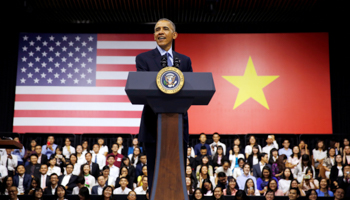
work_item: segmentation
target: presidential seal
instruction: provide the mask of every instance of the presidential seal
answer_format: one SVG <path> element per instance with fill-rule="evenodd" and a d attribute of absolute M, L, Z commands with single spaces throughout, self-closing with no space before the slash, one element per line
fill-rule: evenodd
<path fill-rule="evenodd" d="M 182 71 L 175 67 L 166 67 L 164 68 L 158 72 L 157 76 L 156 81 L 158 87 L 163 93 L 170 94 L 174 94 L 180 91 L 182 88 L 184 84 L 184 77 Z"/>

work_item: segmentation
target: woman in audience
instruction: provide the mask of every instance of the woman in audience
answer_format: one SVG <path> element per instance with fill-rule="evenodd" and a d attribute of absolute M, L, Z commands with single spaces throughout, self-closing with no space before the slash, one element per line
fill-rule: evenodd
<path fill-rule="evenodd" d="M 238 188 L 237 183 L 235 178 L 231 177 L 229 177 L 228 180 L 228 184 L 227 189 L 224 189 L 223 191 L 224 195 L 228 195 L 235 196 L 235 195 L 238 190 Z"/>
<path fill-rule="evenodd" d="M 191 166 L 188 165 L 186 166 L 185 177 L 191 178 L 189 179 L 192 179 L 192 182 L 194 186 L 192 187 L 195 188 L 197 187 L 197 179 L 194 172 L 192 170 Z"/>
<path fill-rule="evenodd" d="M 107 165 L 105 166 L 104 166 L 102 170 L 102 174 L 106 183 L 105 186 L 111 186 L 113 189 L 114 191 L 115 185 L 114 187 L 116 177 L 115 179 L 115 177 L 110 175 L 109 172 L 110 174 L 110 169 L 108 165 Z"/>
<path fill-rule="evenodd" d="M 344 138 L 340 148 L 340 154 L 343 155 L 344 151 L 344 147 L 347 146 L 349 146 L 350 144 L 349 139 L 348 138 Z"/>
<path fill-rule="evenodd" d="M 126 167 L 128 169 L 129 173 L 129 175 L 130 179 L 134 181 L 135 177 L 135 168 L 131 163 L 129 157 L 123 157 L 121 167 L 119 168 Z"/>
<path fill-rule="evenodd" d="M 243 175 L 243 166 L 245 162 L 246 161 L 242 158 L 240 158 L 238 159 L 238 163 L 239 167 L 238 168 L 234 168 L 233 172 L 233 176 L 236 180 L 242 173 Z"/>
<path fill-rule="evenodd" d="M 60 185 L 59 184 L 56 188 L 55 195 L 56 199 L 59 200 L 66 200 L 65 197 L 66 193 L 66 190 L 64 186 Z"/>
<path fill-rule="evenodd" d="M 295 172 L 296 167 L 300 162 L 301 164 L 301 160 L 300 147 L 298 146 L 294 146 L 292 150 L 293 153 L 292 153 L 287 160 L 286 167 L 290 168 L 291 169 L 294 174 Z"/>
<path fill-rule="evenodd" d="M 70 158 L 71 153 L 72 154 L 75 154 L 76 152 L 74 147 L 72 145 L 71 147 L 71 142 L 70 138 L 66 137 L 68 138 L 65 138 L 65 146 L 63 148 L 63 153 L 62 153 L 65 157 L 66 159 Z"/>
<path fill-rule="evenodd" d="M 249 196 L 260 196 L 260 192 L 259 191 L 254 184 L 254 181 L 250 178 L 249 177 L 246 181 L 244 188 L 244 190 L 248 197 Z"/>
<path fill-rule="evenodd" d="M 223 189 L 222 188 L 217 186 L 214 190 L 214 192 L 213 196 L 215 200 L 224 200 L 223 193 Z"/>
<path fill-rule="evenodd" d="M 270 179 L 269 183 L 268 181 L 267 190 L 265 192 L 270 190 L 273 191 L 275 196 L 284 196 L 284 192 L 282 190 L 278 189 L 278 184 L 276 180 L 274 179 Z"/>
<path fill-rule="evenodd" d="M 193 199 L 194 200 L 203 200 L 203 196 L 202 192 L 200 188 L 196 188 L 194 192 Z"/>
<path fill-rule="evenodd" d="M 133 189 L 133 186 L 134 180 L 130 179 L 129 172 L 127 168 L 126 167 L 122 167 L 120 170 L 119 176 L 117 178 L 114 185 L 115 185 L 115 189 L 116 188 L 120 187 L 120 184 L 119 183 L 121 178 L 124 177 L 128 180 L 128 185 L 126 186 L 130 189 Z"/>
<path fill-rule="evenodd" d="M 341 155 L 337 155 L 335 159 L 335 164 L 336 165 L 332 166 L 330 174 L 331 188 L 334 189 L 335 189 L 338 184 L 337 180 L 338 180 L 339 177 L 343 177 L 343 162 L 342 157 Z"/>
<path fill-rule="evenodd" d="M 279 156 L 278 151 L 276 148 L 272 148 L 270 151 L 270 155 L 269 153 L 270 157 L 269 160 L 269 164 L 272 165 L 277 162 L 278 156 Z"/>
<path fill-rule="evenodd" d="M 321 197 L 332 197 L 334 196 L 333 192 L 328 189 L 329 188 L 328 185 L 328 180 L 325 178 L 321 178 L 320 181 L 319 185 L 319 189 L 316 190 L 318 196 Z"/>
<path fill-rule="evenodd" d="M 139 148 L 142 153 L 142 147 L 139 147 L 139 144 L 138 139 L 139 138 L 135 137 L 132 142 L 132 146 L 128 148 L 128 156 L 132 155 L 134 152 L 134 150 L 137 146 Z"/>
<path fill-rule="evenodd" d="M 350 146 L 348 145 L 344 147 L 343 154 L 343 164 L 345 165 L 349 165 L 350 163 Z"/>
<path fill-rule="evenodd" d="M 63 170 L 66 165 L 66 160 L 64 156 L 62 154 L 62 147 L 58 145 L 56 149 L 55 150 L 55 154 L 54 154 L 50 156 L 54 156 L 56 160 L 56 166 L 60 167 L 61 171 L 61 175 L 63 172 Z"/>
<path fill-rule="evenodd" d="M 335 152 L 335 156 L 336 155 L 340 154 L 340 144 L 338 140 L 332 139 L 330 141 L 330 146 L 329 144 L 328 150 L 328 152 L 330 148 L 334 148 Z"/>
<path fill-rule="evenodd" d="M 142 180 L 143 176 L 148 176 L 147 171 L 147 165 L 146 165 L 142 166 L 142 168 L 141 172 L 142 172 L 137 178 L 137 187 L 144 185 L 142 184 Z"/>
<path fill-rule="evenodd" d="M 255 136 L 252 135 L 250 136 L 248 141 L 249 141 L 245 148 L 245 155 L 247 160 L 248 158 L 252 153 L 252 150 L 255 145 L 257 145 L 257 147 L 260 153 L 261 149 L 261 146 L 257 144 Z"/>
<path fill-rule="evenodd" d="M 264 166 L 262 169 L 261 178 L 260 176 L 257 180 L 257 190 L 258 190 L 260 194 L 264 194 L 267 190 L 268 182 L 269 184 L 270 179 L 275 179 L 277 183 L 278 182 L 277 179 L 278 178 L 272 177 L 271 170 L 268 166 Z"/>
<path fill-rule="evenodd" d="M 140 148 L 139 147 L 135 147 L 133 153 L 134 154 L 131 154 L 128 156 L 131 161 L 131 163 L 136 169 L 136 166 L 139 161 L 140 152 Z"/>
<path fill-rule="evenodd" d="M 77 162 L 77 158 L 76 154 L 71 154 L 69 158 L 69 163 L 71 163 L 74 167 L 72 174 L 78 176 L 79 176 L 80 172 L 80 167 L 82 166 L 78 163 Z M 64 171 L 64 174 L 66 174 L 66 171 Z"/>
<path fill-rule="evenodd" d="M 305 154 L 310 155 L 309 148 L 308 150 L 308 145 L 306 144 L 304 140 L 300 140 L 299 146 L 300 152 L 300 154 L 301 156 Z"/>
<path fill-rule="evenodd" d="M 218 146 L 217 149 L 217 150 L 213 158 L 213 164 L 214 172 L 218 167 L 222 166 L 223 161 L 226 159 L 224 153 L 223 148 L 222 146 Z"/>
<path fill-rule="evenodd" d="M 305 154 L 304 154 L 301 159 L 302 160 L 301 163 L 298 164 L 293 174 L 295 179 L 296 177 L 299 183 L 300 182 L 301 182 L 306 174 L 307 174 L 306 171 L 307 168 L 311 168 L 313 172 L 312 174 L 315 175 L 315 170 L 310 159 L 309 155 Z M 313 178 L 315 178 L 314 176 Z"/>
<path fill-rule="evenodd" d="M 311 168 L 307 168 L 306 171 L 305 175 L 304 175 L 301 183 L 302 189 L 305 192 L 309 190 L 310 189 L 318 189 L 319 187 L 319 182 L 318 180 L 313 178 L 313 173 L 314 173 L 312 169 Z"/>
<path fill-rule="evenodd" d="M 336 152 L 334 148 L 330 148 L 328 151 L 327 157 L 325 159 L 323 163 L 323 166 L 322 171 L 320 170 L 321 177 L 326 177 L 328 180 L 330 177 L 330 173 L 331 169 L 336 163 L 335 158 Z"/>
<path fill-rule="evenodd" d="M 209 175 L 208 172 L 208 166 L 204 165 L 200 168 L 199 172 L 198 185 L 197 187 L 200 187 L 204 184 L 202 184 L 206 179 L 211 181 L 212 185 L 213 183 L 214 185 L 215 181 L 214 177 Z"/>
<path fill-rule="evenodd" d="M 324 172 L 323 165 L 324 160 L 327 156 L 327 151 L 323 141 L 322 140 L 318 140 L 316 148 L 312 150 L 313 154 L 314 164 L 315 169 L 317 169 L 316 173 L 319 173 L 319 178 L 321 175 L 322 174 L 318 172 Z"/>
<path fill-rule="evenodd" d="M 78 195 L 80 200 L 90 200 L 90 190 L 86 187 L 82 187 L 79 189 L 79 193 Z"/>
<path fill-rule="evenodd" d="M 199 171 L 202 166 L 207 166 L 208 168 L 208 174 L 211 176 L 215 175 L 213 173 L 213 168 L 210 164 L 209 166 L 209 158 L 207 156 L 203 156 L 202 158 L 201 165 L 198 165 L 196 169 L 196 176 L 198 181 L 199 177 Z"/>
<path fill-rule="evenodd" d="M 33 154 L 36 154 L 35 147 L 37 144 L 36 140 L 34 139 L 32 139 L 30 145 L 26 150 L 25 154 L 23 158 L 24 163 L 25 161 L 25 166 L 27 166 L 28 165 L 30 160 L 30 156 Z"/>
<path fill-rule="evenodd" d="M 260 150 L 259 150 L 260 148 L 259 147 L 261 146 L 255 145 L 252 148 L 252 152 L 249 156 L 247 160 L 247 161 L 250 165 L 251 166 L 252 166 L 259 163 L 259 158 Z M 254 168 L 252 167 L 251 167 L 252 169 Z"/>
<path fill-rule="evenodd" d="M 284 194 L 285 195 L 286 195 L 290 188 L 291 181 L 294 179 L 293 176 L 293 174 L 290 168 L 285 168 L 281 177 L 281 178 L 278 183 L 278 187 Z"/>
<path fill-rule="evenodd" d="M 236 195 L 235 199 L 238 200 L 249 200 L 249 198 L 246 193 L 246 192 L 242 190 L 238 190 L 236 194 Z"/>
<path fill-rule="evenodd" d="M 108 185 L 104 187 L 102 193 L 102 200 L 113 200 L 113 188 L 109 185 Z"/>
<path fill-rule="evenodd" d="M 86 163 L 85 154 L 84 152 L 83 154 L 83 150 L 82 145 L 77 145 L 76 150 L 77 154 L 76 155 L 77 159 L 77 163 L 81 165 L 85 163 Z"/>
<path fill-rule="evenodd" d="M 85 164 L 83 165 L 82 166 L 82 170 L 79 176 L 82 177 L 84 177 L 85 181 L 85 185 L 83 185 L 89 189 L 89 190 L 93 189 L 91 188 L 96 185 L 96 180 L 94 176 L 90 175 L 90 166 L 89 164 Z"/>
<path fill-rule="evenodd" d="M 305 192 L 300 188 L 302 187 L 296 179 L 293 179 L 291 182 L 290 187 L 288 188 L 298 188 L 299 192 L 300 192 L 300 196 L 304 196 L 306 195 Z M 289 194 L 289 190 L 288 191 L 285 196 L 288 196 Z"/>
<path fill-rule="evenodd" d="M 39 187 L 37 188 L 36 188 L 33 195 L 34 195 L 34 200 L 42 200 L 43 198 L 43 189 Z"/>
<path fill-rule="evenodd" d="M 0 194 L 3 195 L 9 195 L 9 193 L 8 192 L 13 184 L 13 177 L 11 176 L 6 176 L 3 180 L 2 185 L 1 183 Z"/>
<path fill-rule="evenodd" d="M 223 172 L 225 173 L 227 177 L 232 176 L 232 170 L 230 168 L 230 162 L 228 160 L 224 160 L 223 163 L 223 165 L 217 168 L 215 174 L 216 174 L 215 177 L 218 173 Z"/>
<path fill-rule="evenodd" d="M 267 190 L 267 192 L 265 194 L 265 199 L 268 200 L 274 200 L 275 196 L 275 192 L 271 190 Z"/>
<path fill-rule="evenodd" d="M 306 191 L 306 199 L 309 200 L 317 200 L 318 196 L 317 197 L 317 193 L 314 189 L 310 189 L 307 193 Z"/>
<path fill-rule="evenodd" d="M 131 191 L 128 193 L 127 200 L 136 200 L 137 196 L 137 195 L 135 191 Z"/>
<path fill-rule="evenodd" d="M 88 142 L 88 140 L 83 140 L 82 145 L 82 150 L 83 148 L 82 154 L 84 154 L 84 157 L 86 153 L 89 152 L 90 152 L 90 148 Z"/>
<path fill-rule="evenodd" d="M 40 188 L 40 179 L 36 177 L 32 177 L 30 185 L 30 188 L 25 191 L 25 194 L 28 195 L 33 195 L 36 188 Z"/>
<path fill-rule="evenodd" d="M 277 180 L 280 180 L 280 176 L 282 175 L 285 168 L 285 164 L 287 160 L 287 156 L 283 154 L 281 155 L 279 155 L 278 158 L 275 163 L 272 164 L 272 176 L 277 178 Z"/>
<path fill-rule="evenodd" d="M 212 196 L 213 194 L 213 183 L 208 179 L 204 179 L 201 185 L 201 191 L 204 196 Z"/>
<path fill-rule="evenodd" d="M 99 154 L 104 155 L 106 157 L 107 157 L 109 149 L 107 146 L 108 145 L 104 145 L 105 141 L 101 136 L 99 139 L 98 137 L 98 142 L 97 140 L 99 147 Z"/>
<path fill-rule="evenodd" d="M 239 158 L 243 158 L 244 160 L 245 156 L 244 155 L 240 153 L 240 149 L 238 145 L 235 145 L 233 148 L 233 152 L 231 149 L 230 151 L 229 160 L 231 163 L 231 171 L 232 173 L 234 169 L 239 167 L 239 166 L 238 162 Z"/>
<path fill-rule="evenodd" d="M 185 179 L 186 183 L 187 194 L 190 195 L 192 195 L 194 191 L 194 186 L 193 181 L 190 177 L 186 177 Z"/>
<path fill-rule="evenodd" d="M 49 176 L 54 173 L 56 173 L 59 177 L 61 174 L 61 168 L 57 166 L 55 165 L 57 165 L 57 161 L 55 157 L 55 154 L 52 154 L 48 162 L 49 162 L 49 164 L 47 174 Z"/>

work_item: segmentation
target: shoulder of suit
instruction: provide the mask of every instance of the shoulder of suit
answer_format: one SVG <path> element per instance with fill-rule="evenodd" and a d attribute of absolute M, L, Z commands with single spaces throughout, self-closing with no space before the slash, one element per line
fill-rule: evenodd
<path fill-rule="evenodd" d="M 139 54 L 135 57 L 142 57 L 146 56 L 147 57 L 152 55 L 156 55 L 154 54 L 158 52 L 155 51 L 159 51 L 157 49 L 153 49 Z"/>
<path fill-rule="evenodd" d="M 189 60 L 191 59 L 187 56 L 183 54 L 181 54 L 177 52 L 173 51 L 174 55 L 174 57 L 177 56 L 180 58 L 178 59 L 189 59 Z"/>

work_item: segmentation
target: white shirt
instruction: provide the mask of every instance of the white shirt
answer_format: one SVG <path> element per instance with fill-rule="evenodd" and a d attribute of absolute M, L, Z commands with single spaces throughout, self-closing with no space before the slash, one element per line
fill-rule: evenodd
<path fill-rule="evenodd" d="M 52 194 L 53 196 L 55 193 L 56 189 L 58 185 L 58 183 L 53 189 L 52 186 L 50 186 Z"/>
<path fill-rule="evenodd" d="M 102 170 L 106 163 L 106 157 L 104 155 L 98 154 L 93 153 L 92 158 L 92 162 L 96 163 L 95 162 L 96 156 L 97 158 L 97 164 L 99 165 L 99 169 Z"/>
<path fill-rule="evenodd" d="M 120 170 L 119 168 L 114 165 L 112 165 L 112 167 L 108 165 L 110 169 L 110 171 L 109 175 L 115 179 L 119 176 Z"/>
<path fill-rule="evenodd" d="M 85 158 L 85 154 L 87 153 L 82 153 L 80 157 L 77 156 L 77 163 L 79 163 L 81 165 L 86 163 L 87 162 Z"/>
<path fill-rule="evenodd" d="M 80 188 L 77 186 L 75 187 L 74 187 L 72 191 L 72 195 L 78 195 L 79 193 Z M 91 194 L 91 192 L 90 188 L 88 188 L 89 194 Z"/>
<path fill-rule="evenodd" d="M 47 174 L 43 175 L 41 173 L 40 184 L 41 182 L 41 187 L 43 190 L 46 186 L 46 181 L 48 177 Z"/>
<path fill-rule="evenodd" d="M 252 151 L 252 146 L 248 145 L 245 147 L 245 154 L 251 155 Z M 261 152 L 261 146 L 259 145 L 258 144 L 259 152 Z"/>
<path fill-rule="evenodd" d="M 66 186 L 68 183 L 70 179 L 72 174 L 68 174 L 70 175 L 65 175 L 62 180 L 61 185 Z"/>
<path fill-rule="evenodd" d="M 106 145 L 102 145 L 104 146 L 100 147 L 99 154 L 103 155 L 103 157 L 106 152 L 108 153 L 108 147 Z"/>
<path fill-rule="evenodd" d="M 24 189 L 23 183 L 24 179 L 24 173 L 22 176 L 18 175 L 19 179 L 18 188 L 18 193 L 21 194 L 25 192 Z"/>
<path fill-rule="evenodd" d="M 136 170 L 136 166 L 137 164 L 139 159 L 138 158 L 137 156 L 134 160 L 134 161 L 135 162 L 130 164 L 134 165 L 134 166 Z M 131 163 L 133 155 L 134 154 L 131 154 L 127 157 L 129 157 Z"/>
<path fill-rule="evenodd" d="M 236 163 L 236 156 L 234 153 L 233 155 L 229 155 L 229 160 L 231 163 L 231 168 L 230 166 L 231 171 L 233 171 L 235 167 Z M 245 161 L 245 156 L 242 154 L 238 154 L 237 158 L 240 159 L 238 158 L 243 158 Z"/>
<path fill-rule="evenodd" d="M 278 183 L 278 189 L 282 190 L 284 194 L 285 193 L 288 192 L 290 187 L 291 180 L 280 179 Z"/>
<path fill-rule="evenodd" d="M 102 195 L 103 187 L 102 187 L 99 185 L 98 184 L 97 191 L 98 195 Z"/>
<path fill-rule="evenodd" d="M 228 178 L 228 176 L 232 176 L 232 171 L 229 167 L 227 171 L 226 172 L 222 166 L 221 166 L 217 168 L 215 172 L 217 174 L 220 172 L 224 172 Z"/>
<path fill-rule="evenodd" d="M 70 155 L 76 153 L 76 151 L 74 147 L 70 146 L 70 153 L 68 150 L 67 146 L 64 146 L 62 152 L 62 154 L 67 158 L 65 159 L 69 159 Z"/>
<path fill-rule="evenodd" d="M 267 146 L 263 147 L 262 152 L 263 152 L 267 153 L 269 158 L 270 158 L 270 153 L 271 149 L 276 148 L 278 151 L 279 147 L 275 139 L 271 145 L 265 145 Z"/>
<path fill-rule="evenodd" d="M 134 189 L 134 190 L 137 195 L 145 195 L 148 188 L 148 186 L 146 190 L 143 190 L 143 186 L 140 186 Z"/>
<path fill-rule="evenodd" d="M 124 194 L 126 195 L 132 190 L 126 187 L 125 188 L 123 191 L 121 187 L 117 187 L 119 188 L 114 189 L 113 194 L 118 195 L 123 195 Z"/>
<path fill-rule="evenodd" d="M 17 156 L 11 154 L 12 158 L 13 159 L 8 158 L 8 155 L 7 154 L 3 156 L 1 156 L 1 165 L 5 166 L 5 168 L 7 163 L 7 169 L 10 171 L 15 171 L 16 168 L 18 163 L 17 162 Z"/>
<path fill-rule="evenodd" d="M 226 155 L 226 146 L 225 144 L 220 142 L 219 140 L 218 143 L 216 143 L 214 142 L 209 145 L 210 147 L 212 157 L 213 156 L 214 156 L 217 150 L 217 146 L 222 146 L 223 150 L 223 154 Z M 214 150 L 213 151 L 212 146 L 214 146 Z"/>
<path fill-rule="evenodd" d="M 61 171 L 60 167 L 54 166 L 53 168 L 49 167 L 48 166 L 48 170 L 47 175 L 50 176 L 52 175 L 50 174 L 56 173 L 59 177 L 61 175 Z"/>
<path fill-rule="evenodd" d="M 313 149 L 313 158 L 316 163 L 317 158 L 318 160 L 323 159 L 327 157 L 327 150 L 323 151 L 318 151 L 320 150 Z"/>
<path fill-rule="evenodd" d="M 8 171 L 6 167 L 1 165 L 0 166 L 0 183 L 7 175 L 8 177 Z"/>
<path fill-rule="evenodd" d="M 96 185 L 96 180 L 94 176 L 90 175 L 86 176 L 84 176 L 85 180 L 85 186 L 91 190 L 92 187 Z"/>
<path fill-rule="evenodd" d="M 309 167 L 304 167 L 304 168 L 302 171 L 301 163 L 297 165 L 293 175 L 295 179 L 296 178 L 300 184 L 302 180 L 304 175 L 305 175 L 306 171 L 306 169 Z M 311 167 L 313 171 L 313 177 L 315 180 L 315 170 L 313 166 L 311 166 Z"/>

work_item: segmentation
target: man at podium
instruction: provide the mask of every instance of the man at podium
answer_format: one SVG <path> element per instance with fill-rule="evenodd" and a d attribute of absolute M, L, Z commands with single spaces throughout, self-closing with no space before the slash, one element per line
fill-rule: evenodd
<path fill-rule="evenodd" d="M 182 54 L 176 52 L 172 50 L 172 46 L 173 40 L 177 38 L 178 34 L 176 31 L 174 23 L 168 19 L 162 17 L 156 24 L 154 30 L 154 38 L 157 44 L 156 48 L 150 51 L 139 54 L 136 58 L 136 65 L 137 71 L 158 71 L 167 66 L 176 66 L 183 72 L 192 72 L 191 62 L 190 58 Z M 145 105 L 143 110 L 139 133 L 139 141 L 144 143 L 145 149 L 147 155 L 149 192 L 151 190 L 154 172 L 156 152 L 157 130 L 157 114 L 152 111 L 151 106 Z M 187 113 L 183 116 L 184 124 L 183 122 L 184 144 L 184 152 L 186 152 L 188 140 L 189 140 L 188 125 L 188 118 Z"/>

